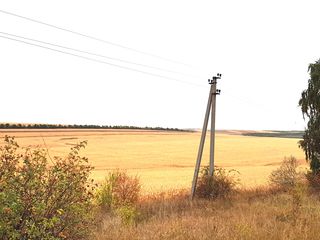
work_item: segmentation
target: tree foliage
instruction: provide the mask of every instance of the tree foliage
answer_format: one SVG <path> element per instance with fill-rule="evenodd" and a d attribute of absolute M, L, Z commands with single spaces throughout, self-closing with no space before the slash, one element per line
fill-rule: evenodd
<path fill-rule="evenodd" d="M 84 157 L 79 156 L 79 151 L 86 146 L 86 142 L 82 142 L 72 148 L 69 154 L 65 157 L 56 157 L 50 162 L 46 150 L 42 149 L 22 149 L 13 138 L 5 136 L 5 145 L 0 147 L 0 239 L 83 239 L 88 236 L 90 227 L 93 222 L 91 217 L 94 186 L 89 177 L 92 168 L 88 163 L 88 159 Z"/>
<path fill-rule="evenodd" d="M 302 92 L 300 101 L 299 102 L 304 118 L 307 117 L 308 121 L 303 138 L 300 142 L 300 146 L 305 152 L 307 160 L 310 162 L 310 168 L 315 175 L 320 171 L 320 59 L 311 65 L 310 63 L 308 70 L 310 74 L 310 78 L 308 81 L 308 88 Z"/>

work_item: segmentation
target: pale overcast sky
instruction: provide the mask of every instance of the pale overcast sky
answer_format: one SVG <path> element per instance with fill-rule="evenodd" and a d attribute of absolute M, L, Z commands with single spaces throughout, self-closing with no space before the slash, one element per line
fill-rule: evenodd
<path fill-rule="evenodd" d="M 202 128 L 209 88 L 206 80 L 217 73 L 224 74 L 217 87 L 221 89 L 221 95 L 217 97 L 217 129 L 280 129 L 284 130 L 303 129 L 305 124 L 297 104 L 302 90 L 307 87 L 308 74 L 307 65 L 320 58 L 319 1 L 306 0 L 300 1 L 275 0 L 261 1 L 257 0 L 185 1 L 164 0 L 158 1 L 145 0 L 85 1 L 74 0 L 36 1 L 0 0 L 0 10 L 9 12 L 95 37 L 120 45 L 179 62 L 168 61 L 83 37 L 0 12 L 0 27 L 1 101 L 0 122 L 15 122 L 120 125 L 153 126 L 188 128 Z M 150 73 L 149 75 L 92 61 L 7 39 L 8 33 L 64 46 L 123 60 L 169 70 L 174 72 L 164 71 L 63 49 L 59 50 Z M 166 76 L 170 79 L 161 78 L 154 75 Z M 9 38 L 23 40 L 13 36 Z M 50 47 L 41 43 L 32 43 Z"/>

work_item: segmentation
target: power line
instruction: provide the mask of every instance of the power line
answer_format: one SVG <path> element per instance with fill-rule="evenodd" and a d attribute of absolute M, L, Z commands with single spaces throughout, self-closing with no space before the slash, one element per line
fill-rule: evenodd
<path fill-rule="evenodd" d="M 27 17 L 3 10 L 0 9 L 0 12 L 9 15 L 16 17 L 33 22 L 43 25 L 53 28 L 70 33 L 87 38 L 93 40 L 101 42 L 107 44 L 124 49 L 141 54 L 155 58 L 165 61 L 190 67 L 190 65 L 182 62 L 166 58 L 150 53 L 146 52 L 133 48 L 129 47 L 116 43 L 99 38 L 89 35 L 75 31 L 71 30 L 61 27 L 51 24 L 41 21 L 31 18 Z"/>
<path fill-rule="evenodd" d="M 28 42 L 12 38 L 4 36 L 0 36 L 2 38 L 14 41 L 41 48 L 49 50 L 54 51 L 65 54 L 81 58 L 91 61 L 92 61 L 105 64 L 110 66 L 136 72 L 161 78 L 171 80 L 182 83 L 196 86 L 201 87 L 205 87 L 202 85 L 190 82 L 175 78 L 165 76 L 158 74 L 148 72 L 132 68 L 119 65 L 100 60 L 83 56 L 76 54 L 59 50 L 57 49 L 51 48 L 44 46 Z"/>
<path fill-rule="evenodd" d="M 98 57 L 100 57 L 108 59 L 125 63 L 143 67 L 157 70 L 171 73 L 178 74 L 191 77 L 195 77 L 194 75 L 188 74 L 183 73 L 175 71 L 157 67 L 149 65 L 143 64 L 125 60 L 118 58 L 111 57 L 104 55 L 90 52 L 77 49 L 64 46 L 39 40 L 34 39 L 21 36 L 0 31 L 0 34 L 2 34 L 13 37 L 36 42 L 48 45 L 65 49 L 75 51 L 80 53 L 84 53 L 90 55 Z"/>

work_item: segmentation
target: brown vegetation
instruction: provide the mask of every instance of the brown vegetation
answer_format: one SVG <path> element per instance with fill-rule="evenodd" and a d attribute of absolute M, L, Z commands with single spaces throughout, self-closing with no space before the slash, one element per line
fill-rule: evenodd
<path fill-rule="evenodd" d="M 108 216 L 103 219 L 96 234 L 96 238 L 101 240 L 110 239 L 156 239 L 215 239 L 320 239 L 320 232 L 318 231 L 320 216 L 319 195 L 303 192 L 299 200 L 298 205 L 299 211 L 297 211 L 297 198 L 292 193 L 284 192 L 278 189 L 268 188 L 258 188 L 260 189 L 244 190 L 239 192 L 230 199 L 218 199 L 214 201 L 199 199 L 192 201 L 189 200 L 188 191 L 184 191 L 167 193 L 163 193 L 156 196 L 148 196 L 141 200 L 138 206 L 141 216 L 139 222 L 135 225 L 124 226 L 118 217 L 112 217 Z"/>
<path fill-rule="evenodd" d="M 308 189 L 308 185 L 298 176 L 296 159 L 293 157 L 285 158 L 280 167 L 271 173 L 270 178 L 273 184 L 268 187 L 264 187 L 249 189 L 239 189 L 235 192 L 236 180 L 233 175 L 223 169 L 216 171 L 213 177 L 209 177 L 205 167 L 199 180 L 200 197 L 191 201 L 189 191 L 185 190 L 166 192 L 144 196 L 136 205 L 135 212 L 129 213 L 137 217 L 128 224 L 124 225 L 119 214 L 107 214 L 102 216 L 95 237 L 100 240 L 111 239 L 186 239 L 319 239 L 318 223 L 320 219 L 320 200 L 319 193 Z"/>

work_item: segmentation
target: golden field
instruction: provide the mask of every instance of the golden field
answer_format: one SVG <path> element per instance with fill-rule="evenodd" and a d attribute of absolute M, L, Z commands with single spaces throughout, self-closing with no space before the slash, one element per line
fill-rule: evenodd
<path fill-rule="evenodd" d="M 88 147 L 83 151 L 83 155 L 88 157 L 90 162 L 95 168 L 93 172 L 93 178 L 100 182 L 112 169 L 125 169 L 131 174 L 139 176 L 145 192 L 151 192 L 182 188 L 190 188 L 200 139 L 200 132 L 178 132 L 131 130 L 71 130 L 60 129 L 56 130 L 0 130 L 0 138 L 6 135 L 15 136 L 19 144 L 24 147 L 33 146 L 47 147 L 51 156 L 66 154 L 71 146 L 79 141 L 88 140 Z M 216 135 L 216 153 L 215 157 L 217 166 L 240 171 L 241 185 L 248 187 L 263 185 L 267 183 L 270 172 L 279 166 L 284 156 L 294 155 L 301 164 L 301 168 L 306 168 L 304 153 L 298 146 L 299 139 L 242 136 L 236 133 L 223 132 Z M 209 137 L 208 135 L 201 165 L 206 165 L 209 160 Z"/>

